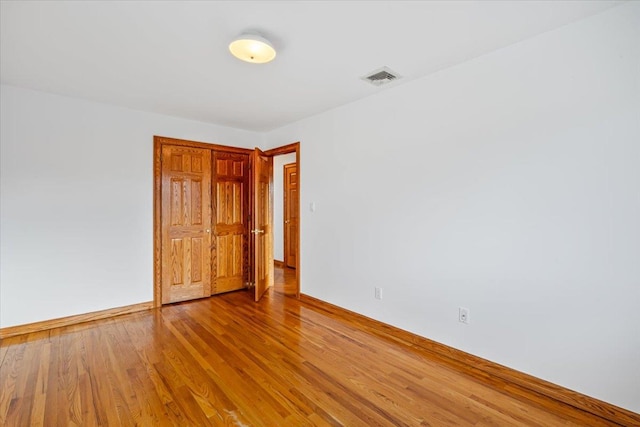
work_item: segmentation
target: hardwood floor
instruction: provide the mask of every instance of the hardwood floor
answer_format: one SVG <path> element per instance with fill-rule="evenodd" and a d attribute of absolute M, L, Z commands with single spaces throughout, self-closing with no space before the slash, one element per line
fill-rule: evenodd
<path fill-rule="evenodd" d="M 245 290 L 113 318 L 5 339 L 0 346 L 0 426 L 74 425 L 93 426 L 163 425 L 190 426 L 224 425 L 265 426 L 343 425 L 348 426 L 480 425 L 581 426 L 615 425 L 571 407 L 541 398 L 531 399 L 498 383 L 484 382 L 440 362 L 425 351 L 383 338 L 358 328 L 347 312 L 336 316 L 314 305 L 270 291 L 256 304 Z"/>
<path fill-rule="evenodd" d="M 295 269 L 285 267 L 281 264 L 276 264 L 274 267 L 274 288 L 275 292 L 282 294 L 289 295 L 294 295 L 297 293 L 296 278 L 296 273 Z"/>

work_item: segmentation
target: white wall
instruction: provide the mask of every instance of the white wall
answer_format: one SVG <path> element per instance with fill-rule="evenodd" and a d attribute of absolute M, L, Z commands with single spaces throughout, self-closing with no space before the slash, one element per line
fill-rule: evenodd
<path fill-rule="evenodd" d="M 634 2 L 413 82 L 383 90 L 379 94 L 268 133 L 269 148 L 301 140 L 301 280 L 302 292 L 600 399 L 640 413 L 640 104 L 640 3 Z M 469 326 L 457 321 L 459 305 L 471 309 Z M 383 287 L 383 301 L 374 300 L 375 286 Z M 312 200 L 318 205 L 314 214 L 307 207 Z"/>
<path fill-rule="evenodd" d="M 261 134 L 130 110 L 2 85 L 1 89 L 0 262 L 0 328 L 149 301 L 153 299 L 152 245 L 153 135 L 159 135 L 252 148 L 263 144 Z"/>
<path fill-rule="evenodd" d="M 284 185 L 283 166 L 296 161 L 296 153 L 291 153 L 274 157 L 273 171 L 274 187 L 274 213 L 273 217 L 274 221 L 273 227 L 274 233 L 274 260 L 284 261 L 284 228 L 283 224 L 284 210 Z"/>

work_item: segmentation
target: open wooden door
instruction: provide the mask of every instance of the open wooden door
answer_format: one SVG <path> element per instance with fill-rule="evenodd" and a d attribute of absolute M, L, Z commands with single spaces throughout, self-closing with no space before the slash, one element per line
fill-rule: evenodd
<path fill-rule="evenodd" d="M 253 227 L 252 231 L 253 239 L 253 263 L 255 286 L 255 301 L 259 301 L 269 287 L 273 286 L 273 247 L 272 218 L 272 187 L 271 182 L 273 163 L 273 158 L 264 154 L 260 149 L 256 148 L 252 156 L 253 174 Z"/>
<path fill-rule="evenodd" d="M 207 149 L 164 145 L 162 149 L 162 168 L 161 172 L 162 186 L 162 223 L 161 230 L 162 259 L 161 268 L 162 304 L 210 296 L 211 292 L 210 248 L 211 242 L 211 206 L 210 201 L 211 171 L 211 151 Z"/>

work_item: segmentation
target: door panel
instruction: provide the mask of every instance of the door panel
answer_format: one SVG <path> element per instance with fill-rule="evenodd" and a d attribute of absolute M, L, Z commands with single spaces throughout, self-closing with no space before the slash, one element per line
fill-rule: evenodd
<path fill-rule="evenodd" d="M 296 268 L 298 245 L 297 231 L 298 229 L 298 201 L 297 168 L 295 163 L 284 166 L 284 250 L 284 262 L 286 267 L 292 268 Z"/>
<path fill-rule="evenodd" d="M 212 249 L 212 270 L 213 274 L 212 295 L 243 288 L 248 280 L 249 257 L 248 238 L 249 190 L 249 155 L 214 151 L 214 187 L 213 191 L 214 233 Z"/>
<path fill-rule="evenodd" d="M 273 164 L 273 158 L 266 155 L 256 147 L 252 158 L 253 168 L 253 202 L 254 206 L 253 215 L 253 263 L 255 286 L 255 300 L 259 301 L 268 288 L 273 286 L 273 262 L 272 203 L 273 198 L 271 181 Z"/>
<path fill-rule="evenodd" d="M 211 156 L 210 150 L 166 145 L 162 150 L 162 224 L 161 228 L 162 254 L 162 304 L 204 297 L 211 293 L 209 253 L 211 220 L 210 205 Z"/>

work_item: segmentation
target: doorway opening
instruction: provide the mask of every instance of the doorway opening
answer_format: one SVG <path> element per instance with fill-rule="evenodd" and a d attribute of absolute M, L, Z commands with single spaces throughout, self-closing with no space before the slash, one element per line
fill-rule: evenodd
<path fill-rule="evenodd" d="M 274 236 L 274 291 L 283 294 L 295 294 L 295 274 L 297 254 L 297 203 L 298 199 L 297 190 L 297 179 L 296 156 L 295 152 L 281 155 L 274 156 L 273 160 L 274 212 L 273 232 Z"/>
<path fill-rule="evenodd" d="M 265 154 L 273 156 L 273 202 L 274 219 L 273 223 L 274 279 L 274 292 L 299 297 L 300 293 L 300 258 L 299 254 L 300 242 L 300 226 L 299 222 L 300 206 L 299 202 L 300 196 L 300 152 L 299 142 L 265 151 Z"/>

